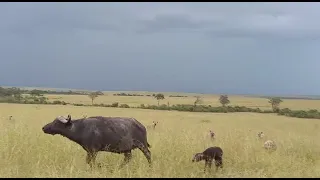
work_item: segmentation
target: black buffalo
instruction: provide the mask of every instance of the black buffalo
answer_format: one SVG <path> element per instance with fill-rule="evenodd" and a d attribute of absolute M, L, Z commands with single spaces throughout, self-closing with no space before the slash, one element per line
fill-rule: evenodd
<path fill-rule="evenodd" d="M 204 171 L 206 171 L 207 165 L 210 169 L 214 159 L 215 161 L 216 168 L 221 167 L 219 168 L 223 168 L 223 160 L 222 158 L 223 154 L 223 150 L 219 147 L 209 147 L 201 153 L 196 153 L 193 158 L 192 161 L 193 162 L 198 162 L 204 160 L 205 160 L 205 166 Z"/>
<path fill-rule="evenodd" d="M 86 161 L 92 168 L 92 164 L 95 164 L 95 160 L 98 152 L 103 151 L 121 154 L 122 152 L 125 157 L 123 162 L 120 167 L 129 162 L 132 156 L 131 151 L 137 148 L 141 150 L 151 166 L 151 153 L 149 150 L 150 146 L 147 141 L 147 135 L 146 128 L 134 118 L 118 117 L 104 117 L 100 116 L 90 117 L 75 120 L 71 120 L 71 116 L 69 114 L 67 118 L 61 116 L 57 117 L 54 121 L 44 126 L 42 129 L 44 133 L 54 135 L 59 134 L 81 145 L 87 153 Z"/>

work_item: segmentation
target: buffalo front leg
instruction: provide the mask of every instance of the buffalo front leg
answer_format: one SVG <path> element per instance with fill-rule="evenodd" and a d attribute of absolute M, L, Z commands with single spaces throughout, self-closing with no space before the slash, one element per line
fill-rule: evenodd
<path fill-rule="evenodd" d="M 205 162 L 205 166 L 204 171 L 205 173 L 207 168 L 211 169 L 212 163 L 213 160 L 211 158 L 210 160 L 206 160 Z"/>
<path fill-rule="evenodd" d="M 208 161 L 205 161 L 204 173 L 205 172 L 206 172 L 207 167 L 208 165 Z"/>
<path fill-rule="evenodd" d="M 212 163 L 212 161 L 209 161 L 208 164 L 209 169 L 211 169 Z"/>
<path fill-rule="evenodd" d="M 218 158 L 220 159 L 216 159 L 215 162 L 216 169 L 220 168 L 218 167 L 223 168 L 223 163 L 222 158 Z"/>
<path fill-rule="evenodd" d="M 87 154 L 86 161 L 88 165 L 89 163 L 90 167 L 91 169 L 95 163 L 96 158 L 97 154 L 97 152 L 87 152 Z"/>
<path fill-rule="evenodd" d="M 125 152 L 124 155 L 124 159 L 120 166 L 120 168 L 121 168 L 127 164 L 131 159 L 132 158 L 132 154 L 131 151 L 127 151 L 129 152 Z"/>

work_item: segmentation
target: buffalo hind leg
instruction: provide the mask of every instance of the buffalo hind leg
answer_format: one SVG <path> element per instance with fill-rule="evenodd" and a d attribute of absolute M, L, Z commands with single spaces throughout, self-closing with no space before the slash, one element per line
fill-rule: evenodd
<path fill-rule="evenodd" d="M 142 145 L 138 147 L 143 153 L 146 158 L 148 162 L 150 167 L 152 166 L 151 157 L 151 153 L 148 148 L 143 145 Z"/>
<path fill-rule="evenodd" d="M 94 167 L 92 166 L 95 165 L 96 155 L 97 157 L 97 152 L 87 152 L 87 154 L 86 161 L 88 165 L 89 163 L 90 167 L 90 168 Z"/>
<path fill-rule="evenodd" d="M 135 146 L 139 148 L 143 153 L 147 160 L 149 164 L 149 168 L 150 167 L 152 166 L 151 157 L 151 153 L 147 147 L 148 146 L 146 146 L 142 143 L 139 141 L 135 140 L 134 142 Z"/>
<path fill-rule="evenodd" d="M 120 166 L 121 169 L 124 165 L 125 165 L 131 160 L 132 156 L 132 155 L 131 151 L 127 151 L 129 152 L 125 152 L 124 155 L 124 157 L 125 155 L 124 160 Z"/>

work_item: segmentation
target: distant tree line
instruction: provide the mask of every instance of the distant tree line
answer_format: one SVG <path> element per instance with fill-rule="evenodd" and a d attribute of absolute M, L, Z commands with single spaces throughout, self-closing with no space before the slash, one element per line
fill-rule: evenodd
<path fill-rule="evenodd" d="M 301 118 L 320 119 L 320 113 L 318 110 L 314 109 L 306 111 L 304 110 L 291 110 L 287 108 L 281 109 L 280 104 L 284 101 L 278 97 L 268 97 L 268 101 L 271 106 L 271 110 L 263 110 L 259 108 L 251 108 L 244 106 L 230 106 L 230 101 L 228 95 L 220 95 L 218 102 L 222 105 L 217 107 L 213 107 L 210 105 L 200 105 L 204 102 L 200 96 L 195 96 L 195 100 L 193 104 L 178 104 L 170 106 L 169 103 L 160 105 L 160 101 L 165 99 L 164 95 L 160 93 L 152 95 L 158 101 L 158 105 L 148 105 L 142 104 L 136 107 L 131 107 L 127 104 L 120 104 L 117 102 L 110 104 L 94 104 L 90 105 L 80 104 L 72 104 L 78 106 L 91 106 L 104 107 L 127 108 L 136 108 L 147 109 L 160 110 L 177 111 L 196 112 L 200 112 L 223 113 L 245 112 L 262 113 L 277 113 L 275 114 L 291 117 Z"/>
<path fill-rule="evenodd" d="M 137 94 L 123 93 L 116 93 L 112 95 L 115 96 L 145 96 L 152 97 L 150 96 L 154 97 L 157 95 L 155 94 L 151 94 L 153 95 L 147 94 L 145 95 L 141 94 Z M 169 97 L 187 97 L 189 96 L 175 95 L 169 95 Z"/>
<path fill-rule="evenodd" d="M 30 91 L 26 90 L 22 90 L 19 88 L 11 87 L 13 88 L 6 88 L 0 87 L 0 102 L 15 103 L 37 104 L 44 104 L 47 102 L 47 98 L 43 96 L 44 95 L 38 93 L 38 91 L 34 90 Z"/>
<path fill-rule="evenodd" d="M 139 94 L 135 94 L 123 93 L 119 93 L 117 94 L 113 94 L 113 96 L 143 96 L 145 95 Z"/>
<path fill-rule="evenodd" d="M 311 96 L 309 97 L 303 96 L 299 97 L 280 97 L 278 98 L 285 99 L 290 99 L 305 100 L 320 100 L 320 96 Z M 266 98 L 269 99 L 273 97 L 268 96 L 258 96 L 262 98 Z"/>
<path fill-rule="evenodd" d="M 176 95 L 169 95 L 169 97 L 187 97 L 189 96 Z"/>
<path fill-rule="evenodd" d="M 96 98 L 104 94 L 100 91 L 92 92 L 87 92 L 87 96 L 91 99 L 91 105 L 82 104 L 76 103 L 72 104 L 61 101 L 56 100 L 52 102 L 48 102 L 47 98 L 42 95 L 49 91 L 35 90 L 23 90 L 14 87 L 10 88 L 4 88 L 0 87 L 0 103 L 10 103 L 33 104 L 45 104 L 66 105 L 68 104 L 76 106 L 94 106 L 103 107 L 126 108 L 137 108 L 159 110 L 177 111 L 200 112 L 223 113 L 244 112 L 267 113 L 276 113 L 279 115 L 285 115 L 283 116 L 302 118 L 320 119 L 320 113 L 317 109 L 305 110 L 291 110 L 287 108 L 281 109 L 280 104 L 284 101 L 278 97 L 269 97 L 268 101 L 271 106 L 271 110 L 262 110 L 259 108 L 251 108 L 243 106 L 230 106 L 230 101 L 228 95 L 220 95 L 218 100 L 221 105 L 217 107 L 213 107 L 210 105 L 202 105 L 203 101 L 200 96 L 195 96 L 195 100 L 193 104 L 182 104 L 170 105 L 169 103 L 160 105 L 160 101 L 165 100 L 165 95 L 160 93 L 151 95 L 158 103 L 158 105 L 148 105 L 142 104 L 136 107 L 131 107 L 127 104 L 120 104 L 117 102 L 110 104 L 95 104 L 94 101 Z"/>
<path fill-rule="evenodd" d="M 45 90 L 39 90 L 37 89 L 29 90 L 17 88 L 16 87 L 6 88 L 0 87 L 0 96 L 7 96 L 18 92 L 21 94 L 38 94 L 36 95 L 45 94 L 49 94 L 66 95 L 87 95 L 91 93 L 92 92 L 80 91 L 70 91 L 72 90 L 67 91 L 63 91 Z M 98 91 L 99 96 L 104 94 L 100 91 Z"/>
<path fill-rule="evenodd" d="M 59 104 L 66 105 L 67 103 L 63 101 L 58 101 L 48 102 L 48 99 L 43 95 L 46 94 L 50 94 L 71 95 L 88 95 L 91 99 L 95 99 L 94 98 L 90 97 L 93 94 L 97 95 L 102 95 L 104 94 L 100 91 L 94 92 L 84 92 L 66 91 L 62 91 L 44 90 L 32 89 L 34 90 L 29 90 L 17 88 L 16 87 L 6 88 L 0 87 L 0 102 L 15 103 L 36 104 Z"/>

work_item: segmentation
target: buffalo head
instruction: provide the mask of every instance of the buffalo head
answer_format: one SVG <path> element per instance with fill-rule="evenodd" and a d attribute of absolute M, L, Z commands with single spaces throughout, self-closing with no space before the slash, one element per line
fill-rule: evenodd
<path fill-rule="evenodd" d="M 201 153 L 196 153 L 193 157 L 192 162 L 199 162 L 199 161 L 203 160 L 203 154 Z"/>
<path fill-rule="evenodd" d="M 72 124 L 71 117 L 69 114 L 67 118 L 60 116 L 53 120 L 53 122 L 49 123 L 42 128 L 43 132 L 47 134 L 56 135 L 54 134 L 59 134 L 63 133 L 66 129 L 67 128 Z"/>

